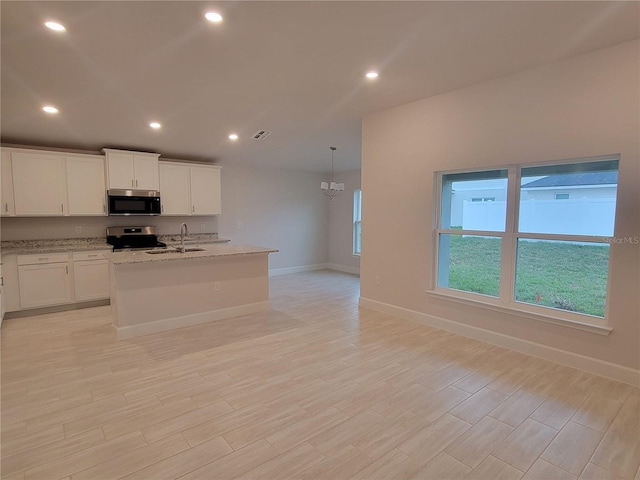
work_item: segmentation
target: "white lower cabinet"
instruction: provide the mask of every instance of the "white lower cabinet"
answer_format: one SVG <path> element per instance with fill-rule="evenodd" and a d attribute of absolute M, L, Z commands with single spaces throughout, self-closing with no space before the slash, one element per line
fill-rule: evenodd
<path fill-rule="evenodd" d="M 72 299 L 71 283 L 69 258 L 68 254 L 53 254 L 51 255 L 24 255 L 18 256 L 18 272 L 21 309 L 32 308 L 71 303 Z"/>
<path fill-rule="evenodd" d="M 103 256 L 104 251 L 88 252 L 18 255 L 17 262 L 19 293 L 19 307 L 11 310 L 20 310 L 105 299 L 109 298 L 109 263 Z"/>
<path fill-rule="evenodd" d="M 103 258 L 100 253 L 73 253 L 73 270 L 74 276 L 75 298 L 76 302 L 104 299 L 109 298 L 109 265 L 107 260 Z"/>

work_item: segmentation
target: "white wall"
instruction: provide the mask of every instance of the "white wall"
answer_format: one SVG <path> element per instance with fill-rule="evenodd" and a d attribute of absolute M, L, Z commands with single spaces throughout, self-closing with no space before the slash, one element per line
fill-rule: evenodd
<path fill-rule="evenodd" d="M 361 263 L 361 298 L 403 308 L 418 314 L 454 321 L 473 329 L 480 329 L 549 347 L 548 351 L 565 352 L 633 369 L 640 369 L 640 245 L 627 243 L 611 244 L 608 320 L 613 332 L 607 337 L 476 307 L 428 297 L 425 292 L 430 288 L 433 262 L 434 172 L 616 154 L 620 156 L 615 238 L 640 236 L 640 111 L 640 43 L 634 41 L 370 115 L 363 120 L 362 187 L 366 195 L 363 211 L 364 236 Z"/>
<path fill-rule="evenodd" d="M 247 243 L 280 249 L 279 253 L 269 255 L 269 270 L 280 270 L 283 274 L 293 268 L 326 264 L 328 256 L 328 226 L 329 208 L 328 201 L 320 189 L 320 183 L 324 176 L 320 174 L 268 168 L 262 168 L 228 165 L 222 165 L 222 214 L 218 220 L 218 233 L 220 237 L 231 238 L 234 243 Z"/>
<path fill-rule="evenodd" d="M 337 173 L 336 180 L 345 184 L 345 189 L 342 194 L 332 200 L 326 199 L 329 205 L 329 267 L 351 273 L 359 273 L 360 267 L 360 256 L 353 255 L 353 225 L 354 191 L 360 188 L 360 183 L 361 174 L 360 170 Z"/>

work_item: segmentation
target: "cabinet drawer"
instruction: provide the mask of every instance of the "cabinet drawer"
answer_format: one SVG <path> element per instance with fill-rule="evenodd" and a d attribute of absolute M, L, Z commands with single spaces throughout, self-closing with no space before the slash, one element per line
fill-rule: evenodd
<path fill-rule="evenodd" d="M 17 265 L 31 265 L 40 264 L 55 263 L 68 262 L 69 258 L 69 253 L 53 253 L 51 254 L 40 254 L 18 255 L 17 258 Z"/>
<path fill-rule="evenodd" d="M 109 250 L 104 250 L 102 251 L 78 252 L 73 253 L 72 256 L 73 261 L 99 260 L 105 260 L 104 255 Z"/>

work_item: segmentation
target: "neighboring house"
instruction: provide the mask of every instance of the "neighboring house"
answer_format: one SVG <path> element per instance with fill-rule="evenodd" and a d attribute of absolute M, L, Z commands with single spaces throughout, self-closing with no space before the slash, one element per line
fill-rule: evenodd
<path fill-rule="evenodd" d="M 495 180 L 480 180 L 474 181 L 454 182 L 452 186 L 451 209 L 451 226 L 462 226 L 463 222 L 463 212 L 465 202 L 471 202 L 475 203 L 482 202 L 506 201 L 507 179 L 497 179 Z"/>
<path fill-rule="evenodd" d="M 519 219 L 519 230 L 523 232 L 556 233 L 562 232 L 567 234 L 609 236 L 613 234 L 618 176 L 618 172 L 604 171 L 560 174 L 525 179 L 521 191 Z M 453 182 L 451 226 L 461 226 L 466 230 L 479 230 L 502 231 L 504 226 L 506 203 L 506 180 Z M 499 182 L 503 182 L 501 188 Z"/>
<path fill-rule="evenodd" d="M 618 172 L 607 172 L 591 172 L 560 174 L 544 177 L 527 183 L 522 186 L 522 200 L 557 200 L 585 198 L 591 199 L 598 198 L 616 198 L 618 178 Z"/>

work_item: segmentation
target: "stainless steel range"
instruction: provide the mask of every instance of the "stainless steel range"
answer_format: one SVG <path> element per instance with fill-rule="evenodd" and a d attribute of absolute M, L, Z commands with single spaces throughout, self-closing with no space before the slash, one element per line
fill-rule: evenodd
<path fill-rule="evenodd" d="M 148 250 L 156 248 L 166 248 L 166 244 L 158 241 L 156 227 L 152 226 L 142 226 L 138 227 L 107 227 L 106 232 L 106 240 L 108 244 L 112 245 L 114 252 L 118 251 L 135 250 Z"/>

